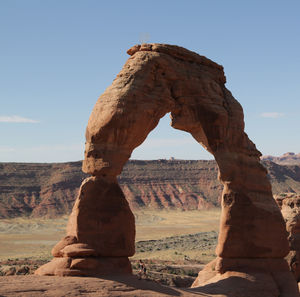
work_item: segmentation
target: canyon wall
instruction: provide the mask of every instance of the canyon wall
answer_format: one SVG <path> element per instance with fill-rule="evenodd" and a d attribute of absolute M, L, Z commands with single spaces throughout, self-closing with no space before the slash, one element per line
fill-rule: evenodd
<path fill-rule="evenodd" d="M 220 206 L 222 186 L 217 179 L 218 169 L 214 160 L 166 160 L 162 159 L 149 161 L 135 160 L 130 160 L 124 168 L 122 174 L 118 177 L 119 183 L 132 209 L 137 210 L 144 207 L 159 209 L 181 209 L 185 210 L 196 209 L 206 209 L 212 207 Z M 81 171 L 81 162 L 71 162 L 67 163 L 0 163 L 0 218 L 5 218 L 22 216 L 43 217 L 54 217 L 70 213 L 81 183 L 88 175 Z M 284 192 L 291 192 L 300 193 L 300 166 L 294 165 L 284 166 L 268 161 L 263 161 L 264 166 L 268 169 L 274 195 Z"/>

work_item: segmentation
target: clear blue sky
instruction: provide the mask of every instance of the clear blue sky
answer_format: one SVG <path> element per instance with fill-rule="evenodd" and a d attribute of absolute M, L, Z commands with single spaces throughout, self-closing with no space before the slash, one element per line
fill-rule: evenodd
<path fill-rule="evenodd" d="M 263 154 L 279 155 L 287 151 L 300 152 L 300 0 L 279 1 L 197 0 L 110 1 L 74 0 L 0 0 L 0 161 L 46 162 L 79 160 L 83 158 L 84 132 L 91 111 L 99 95 L 108 87 L 127 59 L 126 50 L 141 41 L 175 44 L 185 47 L 209 58 L 224 66 L 227 79 L 227 87 L 244 108 L 246 131 Z M 201 146 L 195 142 L 189 134 L 172 129 L 168 124 L 169 120 L 164 118 L 142 146 L 135 150 L 132 157 L 140 159 L 175 158 L 194 159 L 211 158 Z"/>

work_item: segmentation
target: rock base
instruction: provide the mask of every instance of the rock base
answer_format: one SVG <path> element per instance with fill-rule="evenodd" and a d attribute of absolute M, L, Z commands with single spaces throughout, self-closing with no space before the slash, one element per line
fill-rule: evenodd
<path fill-rule="evenodd" d="M 59 258 L 55 258 L 50 262 L 42 266 L 34 272 L 36 275 L 61 276 L 101 276 L 114 275 L 131 274 L 132 270 L 130 262 L 127 257 L 96 257 L 78 258 L 63 257 Z"/>
<path fill-rule="evenodd" d="M 290 297 L 299 297 L 299 291 L 295 280 L 289 269 L 287 262 L 283 259 L 247 259 L 221 258 L 219 257 L 208 264 L 207 264 L 203 270 L 199 272 L 198 276 L 192 286 L 196 291 L 213 294 L 221 293 L 226 295 L 228 292 L 238 294 L 235 296 L 254 296 L 267 297 L 271 296 Z"/>

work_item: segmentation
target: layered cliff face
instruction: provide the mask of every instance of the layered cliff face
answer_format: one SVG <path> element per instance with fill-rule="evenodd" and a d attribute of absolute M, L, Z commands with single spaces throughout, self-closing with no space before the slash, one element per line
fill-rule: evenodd
<path fill-rule="evenodd" d="M 165 160 L 149 161 L 136 161 L 128 161 L 119 179 L 120 185 L 130 205 L 133 210 L 143 207 L 170 209 L 174 208 L 186 210 L 193 209 L 203 209 L 218 206 L 222 188 L 221 184 L 217 180 L 217 167 L 214 161 L 169 161 Z M 81 181 L 88 176 L 81 171 L 81 162 L 70 162 L 72 163 L 48 164 L 0 163 L 0 218 L 14 217 L 23 215 L 37 217 L 41 216 L 52 217 L 71 212 Z"/>
<path fill-rule="evenodd" d="M 161 160 L 148 161 L 132 160 L 127 163 L 118 179 L 121 187 L 132 209 L 136 210 L 143 207 L 171 209 L 175 208 L 184 210 L 195 209 L 204 209 L 219 206 L 222 189 L 222 186 L 217 179 L 218 169 L 215 161 Z M 69 213 L 72 208 L 82 180 L 88 176 L 81 171 L 81 162 L 72 162 L 70 163 L 38 164 L 24 163 L 0 163 L 0 218 L 5 218 L 21 216 L 29 216 L 38 217 L 42 216 L 53 217 Z M 268 170 L 274 194 L 279 194 L 283 192 L 293 192 L 300 193 L 300 166 L 283 166 L 265 160 L 264 165 Z"/>
<path fill-rule="evenodd" d="M 269 174 L 270 182 L 271 180 L 273 194 L 288 193 L 300 193 L 300 165 L 280 165 L 270 161 L 263 161 L 264 166 L 267 168 Z"/>
<path fill-rule="evenodd" d="M 149 161 L 136 161 L 128 162 L 119 178 L 120 185 L 130 205 L 133 210 L 142 207 L 173 209 L 172 208 L 187 210 L 196 209 L 205 209 L 219 205 L 222 189 L 223 188 L 217 179 L 218 170 L 215 161 L 187 161 L 179 160 L 169 161 L 165 160 Z"/>
<path fill-rule="evenodd" d="M 69 213 L 76 197 L 80 184 L 86 176 L 81 170 L 81 162 L 73 162 L 69 163 L 54 163 L 50 164 L 36 163 L 0 163 L 0 218 L 23 216 L 29 216 L 38 217 L 40 216 L 53 217 L 64 214 Z"/>

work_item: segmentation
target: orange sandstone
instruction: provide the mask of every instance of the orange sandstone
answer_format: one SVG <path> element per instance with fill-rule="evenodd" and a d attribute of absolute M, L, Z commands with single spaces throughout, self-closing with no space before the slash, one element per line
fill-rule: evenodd
<path fill-rule="evenodd" d="M 269 287 L 278 289 L 281 296 L 298 296 L 296 285 L 283 258 L 288 254 L 289 248 L 285 226 L 281 213 L 272 196 L 271 186 L 268 180 L 266 170 L 260 163 L 260 153 L 244 131 L 244 120 L 242 108 L 225 86 L 226 79 L 223 71 L 223 67 L 204 57 L 180 47 L 161 44 L 141 44 L 133 47 L 127 51 L 131 56 L 113 82 L 99 98 L 91 114 L 86 131 L 85 158 L 83 164 L 83 171 L 93 176 L 83 182 L 69 220 L 67 232 L 68 239 L 63 239 L 54 250 L 54 261 L 37 270 L 37 274 L 65 275 L 95 275 L 131 272 L 126 261 L 134 252 L 134 218 L 116 179 L 134 149 L 142 143 L 166 113 L 171 113 L 171 127 L 188 132 L 207 150 L 214 156 L 219 167 L 219 179 L 224 184 L 219 241 L 216 252 L 218 257 L 212 266 L 215 273 L 209 272 L 208 278 L 200 274 L 193 286 L 198 287 L 230 278 L 231 272 L 242 272 L 238 276 L 254 273 L 262 273 Z M 69 243 L 69 238 L 76 238 L 75 242 Z M 253 284 L 255 290 L 255 276 Z"/>

